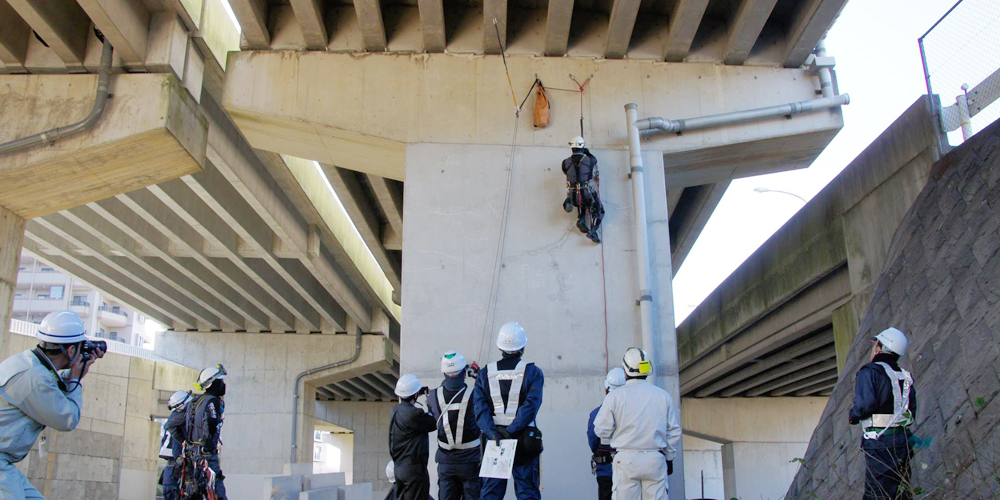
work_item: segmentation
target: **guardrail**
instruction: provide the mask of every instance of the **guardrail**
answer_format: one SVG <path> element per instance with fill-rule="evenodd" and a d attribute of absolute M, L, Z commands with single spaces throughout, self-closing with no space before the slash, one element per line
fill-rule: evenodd
<path fill-rule="evenodd" d="M 116 341 L 109 341 L 106 339 L 96 338 L 88 336 L 89 340 L 101 340 L 108 341 L 108 351 L 110 353 L 168 363 L 178 364 L 154 354 L 149 350 Z M 39 325 L 33 323 L 12 319 L 10 326 L 10 333 L 25 336 L 35 337 L 37 333 Z"/>

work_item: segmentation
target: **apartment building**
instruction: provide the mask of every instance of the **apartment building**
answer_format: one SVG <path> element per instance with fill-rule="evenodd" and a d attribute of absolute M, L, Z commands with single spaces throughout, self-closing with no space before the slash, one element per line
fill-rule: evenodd
<path fill-rule="evenodd" d="M 146 318 L 132 308 L 93 288 L 83 281 L 62 273 L 49 264 L 25 252 L 21 256 L 15 290 L 12 315 L 13 319 L 39 323 L 49 313 L 59 310 L 71 309 L 83 318 L 87 335 L 141 347 L 151 348 L 153 340 L 152 334 L 147 335 L 145 329 Z"/>

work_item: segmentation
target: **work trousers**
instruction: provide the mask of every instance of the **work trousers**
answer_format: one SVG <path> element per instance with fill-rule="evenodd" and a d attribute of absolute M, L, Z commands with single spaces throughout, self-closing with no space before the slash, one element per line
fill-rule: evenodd
<path fill-rule="evenodd" d="M 598 500 L 612 500 L 613 491 L 613 478 L 610 476 L 597 476 L 598 492 Z"/>
<path fill-rule="evenodd" d="M 162 482 L 164 500 L 178 500 L 180 496 L 179 473 L 179 467 L 174 465 L 172 460 L 170 460 L 168 465 L 163 469 Z"/>
<path fill-rule="evenodd" d="M 540 500 L 540 472 L 539 468 L 540 456 L 537 456 L 523 464 L 514 464 L 512 473 L 517 500 Z M 507 479 L 483 478 L 482 483 L 481 500 L 500 500 L 504 498 L 507 486 Z"/>
<path fill-rule="evenodd" d="M 208 459 L 208 465 L 211 470 L 215 472 L 216 476 L 215 489 L 218 500 L 227 500 L 226 491 L 224 483 L 224 476 L 222 472 L 218 455 L 211 455 Z"/>
<path fill-rule="evenodd" d="M 668 470 L 664 455 L 657 451 L 640 451 L 618 450 L 614 457 L 613 464 L 613 500 L 668 500 L 667 475 Z"/>
<path fill-rule="evenodd" d="M 864 439 L 861 444 L 866 463 L 864 500 L 910 500 L 912 488 L 910 481 L 910 459 L 912 451 L 908 442 L 908 433 L 900 432 L 892 434 L 885 434 L 876 440 Z"/>
<path fill-rule="evenodd" d="M 45 500 L 38 490 L 28 481 L 24 474 L 13 465 L 0 461 L 0 500 Z"/>
<path fill-rule="evenodd" d="M 438 463 L 438 480 L 439 500 L 479 500 L 482 484 L 479 474 L 479 463 L 463 464 Z"/>
<path fill-rule="evenodd" d="M 426 463 L 404 463 L 395 463 L 395 485 L 396 497 L 400 500 L 428 500 L 430 484 Z"/>
<path fill-rule="evenodd" d="M 578 208 L 578 220 L 583 227 L 587 227 L 586 217 L 589 212 L 591 218 L 590 231 L 597 231 L 600 227 L 605 211 L 602 204 L 597 186 L 594 181 L 589 181 L 579 186 L 570 188 L 568 195 L 572 201 L 572 204 Z"/>

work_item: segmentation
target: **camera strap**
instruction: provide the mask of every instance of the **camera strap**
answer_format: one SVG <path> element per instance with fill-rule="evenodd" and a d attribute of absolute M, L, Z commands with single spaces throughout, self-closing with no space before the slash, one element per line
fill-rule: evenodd
<path fill-rule="evenodd" d="M 67 393 L 70 392 L 66 383 L 58 373 L 51 361 L 37 346 L 32 352 L 45 368 L 56 378 L 58 386 L 63 393 Z M 76 382 L 78 387 L 79 382 Z"/>

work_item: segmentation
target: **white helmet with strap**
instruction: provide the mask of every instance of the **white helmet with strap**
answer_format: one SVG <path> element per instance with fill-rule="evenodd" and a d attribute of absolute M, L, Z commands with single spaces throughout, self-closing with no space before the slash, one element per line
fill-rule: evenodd
<path fill-rule="evenodd" d="M 423 387 L 423 386 L 418 377 L 412 374 L 403 374 L 398 380 L 394 392 L 399 398 L 408 398 L 418 393 Z"/>
<path fill-rule="evenodd" d="M 873 340 L 875 340 L 882 344 L 885 349 L 894 353 L 900 356 L 904 356 L 906 353 L 908 341 L 904 333 L 897 329 L 896 328 L 890 327 L 875 336 Z"/>
<path fill-rule="evenodd" d="M 465 369 L 468 365 L 466 360 L 460 352 L 452 350 L 445 353 L 441 360 L 441 371 L 445 374 L 452 375 L 460 372 Z"/>
<path fill-rule="evenodd" d="M 610 391 L 625 385 L 626 381 L 626 377 L 625 372 L 622 367 L 613 367 L 608 373 L 605 380 L 605 389 Z"/>
<path fill-rule="evenodd" d="M 512 321 L 504 324 L 499 330 L 497 342 L 497 347 L 502 351 L 511 353 L 519 351 L 525 348 L 527 341 L 526 333 L 521 325 L 517 321 Z"/>
<path fill-rule="evenodd" d="M 73 344 L 86 341 L 85 331 L 83 323 L 79 315 L 73 311 L 67 310 L 64 310 L 51 313 L 45 316 L 39 326 L 35 337 L 41 342 L 53 344 Z"/>
<path fill-rule="evenodd" d="M 585 139 L 581 136 L 575 136 L 569 143 L 572 149 L 576 149 L 585 148 Z"/>
<path fill-rule="evenodd" d="M 226 379 L 227 373 L 222 364 L 217 364 L 217 365 L 203 369 L 199 375 L 198 380 L 195 384 L 195 388 L 199 390 L 205 390 L 213 384 L 217 380 Z"/>
<path fill-rule="evenodd" d="M 642 376 L 646 376 L 652 373 L 652 364 L 646 352 L 640 348 L 634 347 L 630 347 L 626 352 L 623 358 L 622 366 L 626 375 L 635 377 Z"/>
<path fill-rule="evenodd" d="M 167 406 L 170 411 L 178 411 L 182 409 L 190 402 L 193 397 L 190 391 L 177 391 L 169 397 Z"/>

